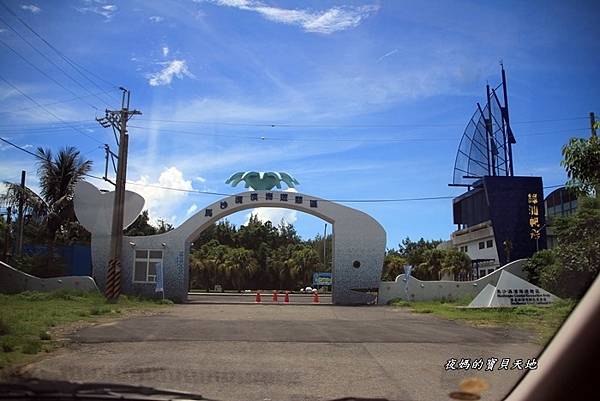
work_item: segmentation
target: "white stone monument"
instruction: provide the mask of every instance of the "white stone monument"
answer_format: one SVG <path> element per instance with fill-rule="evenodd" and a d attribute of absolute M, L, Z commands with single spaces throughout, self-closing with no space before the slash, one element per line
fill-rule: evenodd
<path fill-rule="evenodd" d="M 512 307 L 522 305 L 547 305 L 552 303 L 559 299 L 559 298 L 545 290 L 528 282 L 525 280 L 507 271 L 502 271 L 496 285 L 487 284 L 468 306 L 472 308 L 499 307 Z"/>

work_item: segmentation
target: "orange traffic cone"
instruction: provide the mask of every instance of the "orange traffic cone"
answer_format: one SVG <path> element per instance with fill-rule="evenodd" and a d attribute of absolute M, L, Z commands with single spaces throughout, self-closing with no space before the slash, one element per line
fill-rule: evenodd
<path fill-rule="evenodd" d="M 284 303 L 287 304 L 290 302 L 289 297 L 289 291 L 287 291 L 285 292 Z"/>
<path fill-rule="evenodd" d="M 278 301 L 278 293 L 276 289 L 274 292 L 273 290 L 272 301 L 273 302 L 277 303 Z"/>
<path fill-rule="evenodd" d="M 257 291 L 256 296 L 255 302 L 257 303 L 261 303 L 261 297 L 260 292 Z"/>
<path fill-rule="evenodd" d="M 316 304 L 320 303 L 319 302 L 319 296 L 317 291 L 314 291 L 313 294 L 313 298 L 312 302 Z"/>

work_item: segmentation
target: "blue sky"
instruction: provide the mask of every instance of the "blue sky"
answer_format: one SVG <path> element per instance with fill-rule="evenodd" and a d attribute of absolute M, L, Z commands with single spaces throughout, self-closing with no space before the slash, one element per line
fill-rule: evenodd
<path fill-rule="evenodd" d="M 152 217 L 178 223 L 219 197 L 161 190 L 143 184 L 229 193 L 237 192 L 223 183 L 232 172 L 249 170 L 290 172 L 301 182 L 298 191 L 330 199 L 404 198 L 459 195 L 462 189 L 448 187 L 460 136 L 477 103 L 485 101 L 485 83 L 500 83 L 499 59 L 504 61 L 508 76 L 511 119 L 517 142 L 514 149 L 516 175 L 542 175 L 545 186 L 564 183 L 560 149 L 570 136 L 589 136 L 587 113 L 600 110 L 598 68 L 600 64 L 598 16 L 600 9 L 598 2 L 444 1 L 287 1 L 271 0 L 141 1 L 67 1 L 4 1 L 15 13 L 57 49 L 92 73 L 81 75 L 28 30 L 12 15 L 0 7 L 0 76 L 45 107 L 41 109 L 8 84 L 0 80 L 0 136 L 27 148 L 75 145 L 94 163 L 94 174 L 103 175 L 102 143 L 115 144 L 111 132 L 93 121 L 106 107 L 115 108 L 119 105 L 117 85 L 132 90 L 132 106 L 144 112 L 131 120 L 128 179 L 135 183 L 127 187 L 144 195 Z M 388 233 L 388 247 L 396 247 L 403 237 L 447 238 L 452 230 L 451 200 L 352 204 L 379 220 Z M 28 185 L 36 188 L 35 159 L 11 147 L 0 145 L 0 179 L 17 181 L 22 168 L 28 171 Z M 260 210 L 260 217 L 293 221 L 304 238 L 323 231 L 322 220 L 284 210 Z M 247 219 L 247 212 L 231 216 L 230 220 L 239 225 Z M 36 51 L 14 32 L 11 27 L 32 44 Z M 71 128 L 60 124 L 56 117 L 71 124 Z"/>

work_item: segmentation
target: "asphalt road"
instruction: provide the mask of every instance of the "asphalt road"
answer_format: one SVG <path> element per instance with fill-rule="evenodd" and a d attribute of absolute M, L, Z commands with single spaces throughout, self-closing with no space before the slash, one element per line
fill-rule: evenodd
<path fill-rule="evenodd" d="M 192 391 L 217 400 L 324 400 L 350 396 L 361 397 L 382 397 L 393 400 L 448 400 L 448 393 L 457 389 L 461 378 L 472 376 L 482 377 L 489 382 L 491 389 L 483 395 L 482 400 L 501 399 L 517 381 L 523 371 L 444 371 L 444 365 L 449 358 L 532 358 L 539 353 L 540 347 L 531 343 L 528 334 L 502 328 L 474 328 L 463 324 L 383 306 L 363 307 L 345 307 L 326 305 L 187 304 L 175 306 L 165 313 L 121 320 L 89 327 L 72 334 L 73 344 L 26 368 L 27 375 L 49 379 L 130 383 Z"/>

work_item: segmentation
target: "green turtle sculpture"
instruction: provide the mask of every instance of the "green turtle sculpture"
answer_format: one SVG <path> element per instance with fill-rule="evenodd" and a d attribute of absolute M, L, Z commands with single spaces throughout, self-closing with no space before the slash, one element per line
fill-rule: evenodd
<path fill-rule="evenodd" d="M 248 171 L 246 172 L 238 172 L 232 175 L 226 182 L 226 184 L 230 184 L 234 188 L 240 181 L 245 181 L 245 188 L 251 188 L 254 190 L 270 190 L 276 187 L 281 190 L 281 182 L 285 183 L 289 188 L 293 188 L 300 183 L 290 175 L 284 172 L 264 172 Z"/>

